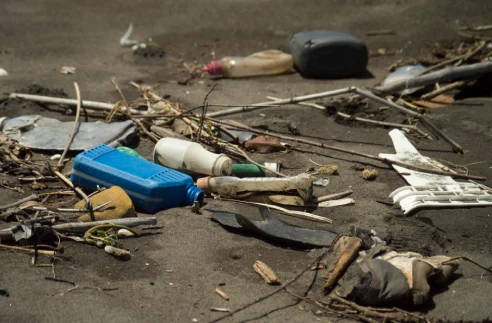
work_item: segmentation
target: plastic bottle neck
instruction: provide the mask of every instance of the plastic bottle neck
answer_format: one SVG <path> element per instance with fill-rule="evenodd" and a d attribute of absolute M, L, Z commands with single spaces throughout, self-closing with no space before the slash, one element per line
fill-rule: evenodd
<path fill-rule="evenodd" d="M 188 189 L 187 193 L 188 203 L 189 205 L 193 205 L 195 201 L 199 201 L 201 203 L 203 200 L 204 196 L 204 192 L 199 188 L 195 186 L 190 186 Z"/>
<path fill-rule="evenodd" d="M 220 60 L 216 60 L 212 61 L 202 69 L 205 71 L 209 73 L 211 75 L 223 75 L 224 71 L 222 62 Z"/>

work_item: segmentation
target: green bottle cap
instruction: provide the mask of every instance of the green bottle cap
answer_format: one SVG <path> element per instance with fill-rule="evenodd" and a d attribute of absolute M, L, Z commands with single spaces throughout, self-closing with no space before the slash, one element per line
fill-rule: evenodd
<path fill-rule="evenodd" d="M 258 166 L 253 164 L 233 164 L 232 167 L 232 175 L 240 178 L 247 177 L 265 177 L 265 170 Z"/>
<path fill-rule="evenodd" d="M 144 157 L 139 154 L 139 153 L 132 149 L 128 147 L 122 146 L 121 146 L 116 149 L 119 150 L 119 151 L 127 154 L 136 157 L 140 158 L 145 159 Z"/>

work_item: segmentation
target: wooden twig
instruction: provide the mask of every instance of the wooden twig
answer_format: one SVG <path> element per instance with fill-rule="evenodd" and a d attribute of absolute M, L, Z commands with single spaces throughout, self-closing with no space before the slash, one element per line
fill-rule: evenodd
<path fill-rule="evenodd" d="M 313 202 L 317 204 L 318 203 L 331 200 L 338 199 L 352 194 L 353 192 L 352 190 L 348 190 L 346 191 L 323 196 L 321 197 L 315 198 Z"/>
<path fill-rule="evenodd" d="M 67 153 L 73 141 L 79 125 L 79 121 L 81 106 L 81 99 L 80 90 L 78 85 L 77 82 L 74 82 L 75 92 L 76 90 L 77 102 L 76 115 L 75 117 L 74 126 L 68 142 L 57 164 L 58 169 L 63 166 L 64 160 Z"/>
<path fill-rule="evenodd" d="M 228 301 L 229 300 L 229 296 L 224 292 L 218 288 L 217 289 L 216 287 L 215 292 L 224 299 Z"/>
<path fill-rule="evenodd" d="M 41 254 L 51 256 L 55 256 L 57 252 L 53 251 L 43 250 L 31 249 L 13 246 L 2 244 L 0 244 L 0 248 L 13 250 L 26 252 L 30 254 Z"/>
<path fill-rule="evenodd" d="M 206 114 L 208 109 L 208 105 L 207 101 L 209 96 L 213 91 L 217 85 L 217 83 L 214 84 L 214 85 L 209 91 L 206 95 L 203 101 L 201 119 L 200 117 L 200 122 L 197 135 L 197 142 L 200 142 L 202 130 L 203 130 L 204 121 L 205 121 L 204 117 Z"/>
<path fill-rule="evenodd" d="M 433 98 L 441 94 L 458 88 L 463 86 L 466 83 L 463 81 L 458 81 L 445 86 L 443 86 L 435 90 L 425 94 L 421 96 L 421 99 L 428 100 Z"/>
<path fill-rule="evenodd" d="M 85 201 L 92 221 L 95 221 L 95 217 L 93 211 L 92 204 L 88 196 L 79 188 L 74 186 L 72 182 L 61 173 L 57 170 L 53 173 L 57 176 L 68 186 L 81 196 Z"/>
<path fill-rule="evenodd" d="M 53 97 L 36 95 L 17 93 L 11 93 L 9 97 L 10 99 L 17 98 L 32 101 L 47 103 L 58 104 L 63 105 L 76 106 L 78 101 L 74 99 L 70 99 Z M 88 101 L 84 100 L 81 105 L 84 107 L 88 107 L 94 109 L 107 111 L 111 111 L 115 104 L 92 101 Z M 141 112 L 137 110 L 132 110 L 132 114 L 141 114 Z"/>
<path fill-rule="evenodd" d="M 263 102 L 244 107 L 233 108 L 216 112 L 206 114 L 207 117 L 216 117 L 228 115 L 243 112 L 248 112 L 267 107 L 271 107 L 273 105 L 281 105 L 298 103 L 299 102 L 313 100 L 333 96 L 350 93 L 350 88 L 344 88 L 336 90 L 330 91 L 308 95 L 273 101 Z"/>
<path fill-rule="evenodd" d="M 312 146 L 336 151 L 380 161 L 386 164 L 393 164 L 418 171 L 441 175 L 459 178 L 482 180 L 486 180 L 486 178 L 478 176 L 460 174 L 430 169 L 410 164 L 395 160 L 392 160 L 376 156 L 347 149 L 329 145 L 323 143 L 300 138 L 299 136 L 293 137 L 279 134 L 272 132 L 265 132 L 249 127 L 236 125 L 215 119 L 209 118 L 212 121 L 242 130 L 246 130 L 251 132 L 281 139 L 309 145 Z"/>
<path fill-rule="evenodd" d="M 145 127 L 139 119 L 133 118 L 132 114 L 132 110 L 128 104 L 128 103 L 121 89 L 114 79 L 112 79 L 112 82 L 120 95 L 125 106 L 127 116 L 134 122 L 151 141 L 156 142 L 160 139 L 156 137 L 156 136 L 146 129 Z M 108 120 L 111 121 L 111 119 Z"/>
<path fill-rule="evenodd" d="M 395 33 L 394 31 L 390 30 L 373 30 L 375 31 L 370 31 L 366 32 L 366 36 L 371 36 L 388 35 L 394 35 Z"/>
<path fill-rule="evenodd" d="M 0 206 L 0 211 L 6 210 L 20 205 L 26 202 L 28 202 L 38 200 L 39 196 L 35 194 L 33 194 L 29 196 L 17 201 L 6 205 Z"/>

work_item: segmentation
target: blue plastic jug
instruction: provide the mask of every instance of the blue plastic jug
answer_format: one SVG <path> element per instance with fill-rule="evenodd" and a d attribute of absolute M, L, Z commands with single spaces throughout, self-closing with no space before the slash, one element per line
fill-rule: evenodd
<path fill-rule="evenodd" d="M 96 191 L 98 185 L 104 187 L 118 186 L 125 190 L 132 200 L 137 211 L 152 214 L 165 209 L 188 205 L 193 205 L 194 201 L 202 201 L 204 195 L 203 191 L 195 186 L 191 177 L 176 171 L 156 164 L 141 158 L 135 157 L 103 144 L 83 152 L 76 156 L 74 163 L 70 180 L 76 185 Z"/>

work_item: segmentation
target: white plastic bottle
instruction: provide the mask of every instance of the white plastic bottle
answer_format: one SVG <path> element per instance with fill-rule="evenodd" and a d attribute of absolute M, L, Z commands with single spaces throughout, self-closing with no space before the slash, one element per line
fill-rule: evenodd
<path fill-rule="evenodd" d="M 292 56 L 279 50 L 266 50 L 264 51 L 258 52 L 245 57 L 224 57 L 220 60 L 212 61 L 203 69 L 210 74 L 216 76 L 231 77 L 229 78 L 267 75 L 281 74 L 293 69 L 294 61 Z"/>
<path fill-rule="evenodd" d="M 200 144 L 188 141 L 172 138 L 164 138 L 158 141 L 154 149 L 154 162 L 161 165 L 187 173 L 192 173 L 205 174 L 213 176 L 226 176 L 232 174 L 232 160 L 224 154 L 215 154 L 210 152 L 203 148 Z"/>
<path fill-rule="evenodd" d="M 303 199 L 307 201 L 312 198 L 312 184 L 313 178 L 307 174 L 301 174 L 296 176 L 283 178 L 267 178 L 263 177 L 259 178 L 239 178 L 226 176 L 213 178 L 214 177 L 199 178 L 196 185 L 206 193 L 217 193 L 226 196 L 235 196 L 239 193 L 243 192 L 264 191 L 283 191 L 296 190 Z"/>

